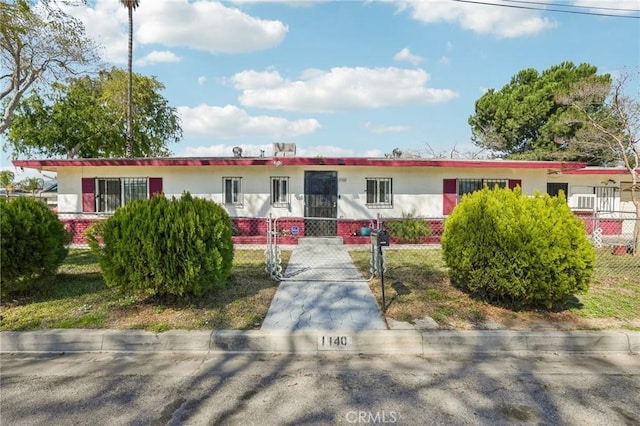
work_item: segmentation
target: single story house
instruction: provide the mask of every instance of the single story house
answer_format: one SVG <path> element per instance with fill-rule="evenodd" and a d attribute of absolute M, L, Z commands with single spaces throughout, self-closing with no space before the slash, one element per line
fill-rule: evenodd
<path fill-rule="evenodd" d="M 236 242 L 261 243 L 266 239 L 265 218 L 333 218 L 336 225 L 327 232 L 347 238 L 347 242 L 363 242 L 352 232 L 380 217 L 399 218 L 408 213 L 442 222 L 443 218 L 450 214 L 463 195 L 481 188 L 485 185 L 513 188 L 520 186 L 524 194 L 566 192 L 571 207 L 585 214 L 604 208 L 611 212 L 630 209 L 631 203 L 626 201 L 628 173 L 621 169 L 591 169 L 580 163 L 569 162 L 395 158 L 341 158 L 278 156 L 244 157 L 235 155 L 231 157 L 188 158 L 78 159 L 15 160 L 13 166 L 57 173 L 58 189 L 57 211 L 60 218 L 75 235 L 74 243 L 83 243 L 83 231 L 94 222 L 113 213 L 116 209 L 131 200 L 150 197 L 157 193 L 164 193 L 167 197 L 178 196 L 187 191 L 196 196 L 211 200 L 223 205 L 233 219 L 237 229 Z M 312 235 L 300 231 L 305 222 L 295 222 L 295 229 L 300 235 Z"/>

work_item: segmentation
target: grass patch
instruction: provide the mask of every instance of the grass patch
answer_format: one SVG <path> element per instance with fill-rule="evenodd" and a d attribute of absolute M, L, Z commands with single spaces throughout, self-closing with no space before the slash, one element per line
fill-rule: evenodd
<path fill-rule="evenodd" d="M 105 286 L 95 257 L 87 250 L 73 250 L 54 279 L 40 291 L 30 294 L 13 296 L 3 300 L 0 309 L 0 331 L 15 331 L 57 328 L 94 328 L 141 329 L 158 332 L 174 329 L 252 329 L 261 325 L 278 285 L 264 273 L 264 254 L 262 250 L 236 250 L 231 274 L 227 287 L 197 298 L 140 298 L 121 295 Z M 565 329 L 596 329 L 619 328 L 640 331 L 640 258 L 629 256 L 615 256 L 605 249 L 599 250 L 595 274 L 588 293 L 574 296 L 561 310 L 515 310 L 478 301 L 451 285 L 440 249 L 389 249 L 385 251 L 385 289 L 387 306 L 386 317 L 409 322 L 429 316 L 443 329 L 456 329 L 474 328 L 488 321 L 498 322 L 511 329 L 526 329 L 550 326 Z M 365 276 L 369 275 L 369 251 L 350 251 L 353 260 Z M 369 286 L 381 305 L 381 287 L 379 279 L 373 279 Z M 291 252 L 282 252 L 282 259 L 285 269 Z"/>
<path fill-rule="evenodd" d="M 394 249 L 390 247 L 384 251 L 386 271 L 385 276 L 386 316 L 395 320 L 412 322 L 429 315 L 442 329 L 461 329 L 477 327 L 488 321 L 502 323 L 506 328 L 519 329 L 542 328 L 587 329 L 622 328 L 632 330 L 640 329 L 640 258 L 629 256 L 614 256 L 605 248 L 598 252 L 596 268 L 589 291 L 585 294 L 577 295 L 564 306 L 553 310 L 516 310 L 479 301 L 451 285 L 446 268 L 439 249 Z M 351 255 L 358 268 L 364 273 L 369 271 L 369 254 L 364 251 L 352 251 Z M 373 279 L 369 285 L 380 306 L 382 304 L 380 279 Z"/>
<path fill-rule="evenodd" d="M 94 328 L 141 329 L 158 332 L 174 329 L 250 329 L 260 325 L 268 309 L 278 284 L 270 279 L 264 271 L 264 254 L 262 250 L 236 250 L 231 274 L 226 289 L 217 290 L 198 298 L 165 298 L 151 297 L 142 299 L 132 296 L 123 296 L 105 286 L 95 256 L 88 250 L 72 250 L 60 269 L 56 277 L 37 293 L 14 296 L 2 301 L 0 331 L 17 331 L 56 328 Z M 285 268 L 291 252 L 282 252 L 282 260 Z"/>
<path fill-rule="evenodd" d="M 599 249 L 597 253 L 595 274 L 590 289 L 586 294 L 577 296 L 578 305 L 569 307 L 572 311 L 585 318 L 615 318 L 621 320 L 634 320 L 640 318 L 640 257 L 627 255 L 623 256 L 613 256 L 608 248 Z"/>

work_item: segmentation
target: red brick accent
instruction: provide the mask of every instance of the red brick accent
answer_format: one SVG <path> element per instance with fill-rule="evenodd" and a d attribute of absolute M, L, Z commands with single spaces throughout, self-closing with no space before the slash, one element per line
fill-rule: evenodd
<path fill-rule="evenodd" d="M 600 227 L 603 231 L 603 235 L 620 235 L 622 232 L 622 225 L 623 219 L 600 219 L 599 222 Z"/>
<path fill-rule="evenodd" d="M 92 226 L 96 222 L 102 219 L 63 219 L 61 220 L 66 230 L 72 234 L 72 244 L 77 245 L 83 245 L 87 243 L 85 235 L 86 230 Z"/>
<path fill-rule="evenodd" d="M 346 219 L 342 220 L 340 219 L 337 223 L 337 236 L 342 237 L 348 237 L 352 236 L 356 237 L 361 235 L 361 228 L 370 228 L 372 225 L 372 220 L 354 220 Z"/>
<path fill-rule="evenodd" d="M 267 223 L 266 219 L 262 218 L 237 217 L 231 219 L 235 227 L 236 236 L 244 237 L 251 236 L 264 236 L 266 241 L 267 227 Z"/>
<path fill-rule="evenodd" d="M 599 219 L 597 222 L 602 231 L 602 235 L 620 235 L 622 232 L 622 227 L 623 219 Z M 587 234 L 591 235 L 593 233 L 596 223 L 596 219 L 592 212 L 585 213 L 577 212 L 573 213 L 578 217 L 585 223 Z"/>

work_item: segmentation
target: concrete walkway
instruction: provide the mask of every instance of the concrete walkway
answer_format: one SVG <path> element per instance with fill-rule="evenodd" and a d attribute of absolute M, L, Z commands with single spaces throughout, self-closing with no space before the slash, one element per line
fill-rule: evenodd
<path fill-rule="evenodd" d="M 285 280 L 280 283 L 268 312 L 262 325 L 262 330 L 383 330 L 387 329 L 374 297 L 367 283 L 353 263 L 341 240 L 336 238 L 306 238 L 300 240 L 291 255 L 285 274 Z"/>

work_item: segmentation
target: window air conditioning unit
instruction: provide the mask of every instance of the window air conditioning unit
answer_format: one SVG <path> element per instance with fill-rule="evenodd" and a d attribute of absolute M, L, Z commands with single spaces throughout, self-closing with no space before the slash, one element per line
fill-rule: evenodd
<path fill-rule="evenodd" d="M 578 194 L 573 197 L 573 202 L 571 206 L 573 209 L 580 210 L 594 210 L 596 205 L 596 194 Z"/>

